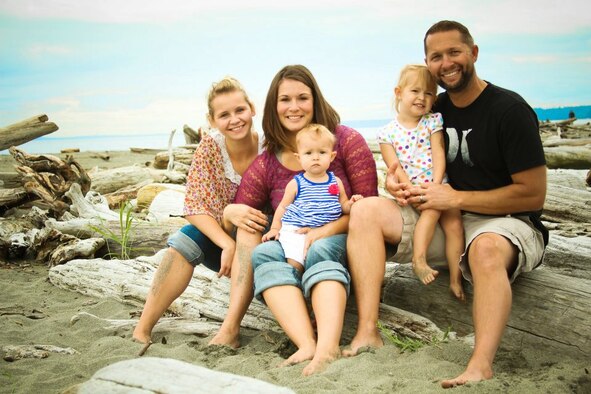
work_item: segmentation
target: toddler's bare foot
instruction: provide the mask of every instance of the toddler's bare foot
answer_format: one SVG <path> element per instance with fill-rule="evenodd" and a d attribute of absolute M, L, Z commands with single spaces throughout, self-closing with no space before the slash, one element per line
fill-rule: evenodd
<path fill-rule="evenodd" d="M 383 342 L 379 333 L 376 328 L 374 331 L 365 333 L 359 332 L 356 334 L 351 343 L 350 346 L 342 351 L 342 355 L 346 357 L 350 357 L 358 355 L 360 353 L 362 353 L 364 348 L 379 348 L 383 346 Z"/>
<path fill-rule="evenodd" d="M 216 335 L 212 338 L 208 344 L 209 346 L 214 345 L 219 345 L 228 346 L 236 349 L 240 347 L 239 334 L 237 333 L 230 332 L 220 329 Z"/>
<path fill-rule="evenodd" d="M 303 369 L 302 374 L 304 376 L 309 376 L 321 372 L 326 369 L 327 365 L 334 361 L 340 357 L 340 349 L 337 348 L 335 351 L 329 352 L 325 354 L 320 354 L 316 353 L 310 363 Z"/>
<path fill-rule="evenodd" d="M 315 349 L 315 344 L 312 346 L 303 347 L 299 349 L 287 359 L 280 364 L 280 367 L 283 367 L 297 364 L 312 359 L 314 355 Z"/>
<path fill-rule="evenodd" d="M 464 293 L 462 284 L 461 283 L 450 283 L 450 291 L 459 301 L 464 302 L 466 301 L 465 293 Z"/>
<path fill-rule="evenodd" d="M 438 276 L 439 272 L 433 269 L 425 262 L 421 261 L 416 261 L 418 262 L 413 261 L 412 266 L 413 271 L 422 283 L 426 285 L 434 281 L 437 276 Z"/>

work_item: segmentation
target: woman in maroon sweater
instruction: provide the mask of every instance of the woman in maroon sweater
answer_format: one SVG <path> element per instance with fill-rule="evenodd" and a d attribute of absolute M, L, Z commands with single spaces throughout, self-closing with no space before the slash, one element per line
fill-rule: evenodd
<path fill-rule="evenodd" d="M 321 227 L 308 230 L 306 234 L 306 248 L 305 273 L 301 275 L 287 263 L 280 245 L 277 241 L 270 241 L 260 245 L 262 233 L 265 229 L 263 223 L 252 222 L 250 231 L 238 229 L 236 251 L 232 266 L 230 305 L 225 321 L 212 342 L 239 347 L 239 325 L 253 296 L 253 265 L 257 298 L 266 302 L 282 327 L 299 349 L 283 363 L 289 365 L 312 360 L 302 373 L 309 375 L 322 369 L 324 365 L 340 355 L 339 343 L 350 279 L 346 267 L 346 235 L 348 224 L 348 215 Z M 374 158 L 366 142 L 357 131 L 339 124 L 340 117 L 324 98 L 313 76 L 308 69 L 299 64 L 283 67 L 274 78 L 268 92 L 263 115 L 264 145 L 265 150 L 251 165 L 244 174 L 235 200 L 235 204 L 246 204 L 255 209 L 269 208 L 274 212 L 281 200 L 287 183 L 303 170 L 294 155 L 296 133 L 310 123 L 321 123 L 335 134 L 337 154 L 329 169 L 342 180 L 348 196 L 359 194 L 365 197 L 377 195 L 377 176 Z M 304 296 L 310 297 L 318 329 L 318 340 L 308 313 Z"/>

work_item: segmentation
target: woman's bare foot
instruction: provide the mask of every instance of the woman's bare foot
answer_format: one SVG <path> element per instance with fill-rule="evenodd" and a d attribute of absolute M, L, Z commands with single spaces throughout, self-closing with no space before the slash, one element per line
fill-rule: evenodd
<path fill-rule="evenodd" d="M 441 386 L 444 388 L 450 388 L 465 384 L 471 382 L 477 382 L 490 379 L 493 377 L 493 373 L 492 369 L 488 368 L 483 369 L 473 368 L 468 367 L 463 373 L 455 378 L 441 381 Z"/>
<path fill-rule="evenodd" d="M 280 365 L 280 367 L 284 367 L 293 365 L 298 364 L 305 361 L 310 360 L 314 357 L 315 349 L 315 343 L 311 346 L 306 346 L 299 349 L 287 359 L 283 361 Z"/>
<path fill-rule="evenodd" d="M 149 343 L 151 340 L 151 333 L 149 332 L 145 332 L 141 329 L 140 325 L 137 325 L 134 329 L 132 336 L 132 339 L 137 342 L 144 344 Z"/>
<path fill-rule="evenodd" d="M 434 281 L 437 276 L 438 276 L 439 272 L 433 269 L 423 260 L 425 259 L 416 260 L 418 261 L 413 260 L 412 265 L 412 269 L 415 274 L 423 284 L 427 285 Z"/>
<path fill-rule="evenodd" d="M 326 369 L 329 364 L 339 358 L 341 354 L 338 348 L 334 351 L 324 354 L 320 354 L 316 353 L 309 364 L 303 369 L 302 374 L 304 376 L 309 376 L 321 372 Z"/>
<path fill-rule="evenodd" d="M 383 342 L 379 333 L 376 329 L 370 332 L 364 333 L 358 331 L 351 343 L 350 346 L 342 351 L 342 355 L 346 357 L 350 357 L 355 356 L 362 352 L 362 349 L 367 348 L 379 348 L 383 346 Z"/>
<path fill-rule="evenodd" d="M 465 303 L 466 299 L 462 284 L 461 283 L 454 283 L 450 282 L 450 292 L 460 301 Z"/>
<path fill-rule="evenodd" d="M 208 344 L 208 346 L 215 345 L 219 345 L 232 347 L 232 348 L 236 349 L 240 347 L 239 334 L 236 332 L 231 332 L 224 330 L 220 329 L 213 338 L 212 338 Z"/>

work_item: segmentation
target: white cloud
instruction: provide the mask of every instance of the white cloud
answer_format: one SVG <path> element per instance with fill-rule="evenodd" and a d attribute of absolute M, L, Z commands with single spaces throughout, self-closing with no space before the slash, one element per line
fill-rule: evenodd
<path fill-rule="evenodd" d="M 395 23 L 403 26 L 418 25 L 422 28 L 440 19 L 456 19 L 465 23 L 475 32 L 492 34 L 507 33 L 561 33 L 572 32 L 590 27 L 588 12 L 588 0 L 571 0 L 565 3 L 552 0 L 482 0 L 477 2 L 470 0 L 427 0 L 411 3 L 406 0 L 300 0 L 288 3 L 271 0 L 220 0 L 216 1 L 170 0 L 165 2 L 160 0 L 43 0 L 3 0 L 0 4 L 0 12 L 27 18 L 56 18 L 111 23 L 160 23 L 196 19 L 202 14 L 225 16 L 230 14 L 243 17 L 264 15 L 264 11 L 287 16 L 289 11 L 305 11 L 314 16 L 320 16 L 327 21 L 349 19 L 354 22 L 363 19 L 375 20 L 379 23 Z"/>
<path fill-rule="evenodd" d="M 195 128 L 205 124 L 205 113 L 206 103 L 202 100 L 186 100 L 164 99 L 154 101 L 139 109 L 121 109 L 91 110 L 82 107 L 75 98 L 53 98 L 47 103 L 59 107 L 51 112 L 51 118 L 60 128 L 60 134 L 64 136 L 98 134 L 107 135 L 167 133 L 174 129 L 181 132 L 183 124 L 188 124 Z"/>

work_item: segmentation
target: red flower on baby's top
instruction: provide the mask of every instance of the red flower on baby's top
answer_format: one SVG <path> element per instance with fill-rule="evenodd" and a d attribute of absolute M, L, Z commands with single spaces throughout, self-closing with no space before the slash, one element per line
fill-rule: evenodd
<path fill-rule="evenodd" d="M 331 195 L 338 195 L 339 193 L 339 189 L 338 185 L 333 183 L 329 186 L 328 191 Z"/>

